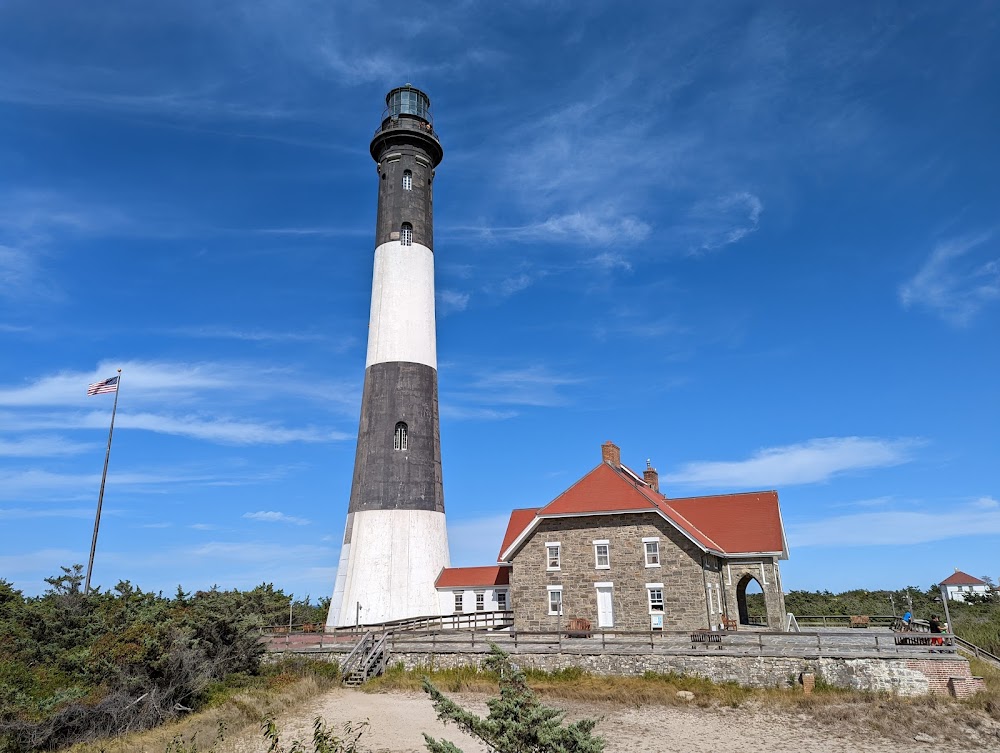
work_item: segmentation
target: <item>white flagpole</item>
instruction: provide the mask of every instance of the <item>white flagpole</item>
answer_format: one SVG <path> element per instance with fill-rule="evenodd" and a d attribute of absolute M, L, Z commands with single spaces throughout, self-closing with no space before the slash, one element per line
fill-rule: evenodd
<path fill-rule="evenodd" d="M 118 383 L 116 384 L 115 397 L 104 464 L 91 545 L 88 565 L 85 584 L 84 595 L 89 594 L 91 579 L 98 535 L 105 484 L 113 433 L 114 422 L 121 383 L 121 369 L 118 368 Z"/>

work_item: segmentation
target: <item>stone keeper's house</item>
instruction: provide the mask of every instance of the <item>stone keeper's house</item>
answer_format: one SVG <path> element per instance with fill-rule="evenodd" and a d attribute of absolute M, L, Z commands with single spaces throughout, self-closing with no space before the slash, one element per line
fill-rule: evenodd
<path fill-rule="evenodd" d="M 768 627 L 781 630 L 785 613 L 778 561 L 789 556 L 776 491 L 768 491 L 669 499 L 659 492 L 657 472 L 648 466 L 642 477 L 620 463 L 620 449 L 609 441 L 602 446 L 603 462 L 543 508 L 513 510 L 497 561 L 509 569 L 509 597 L 517 630 L 560 630 L 572 618 L 586 618 L 594 628 L 689 630 L 703 628 L 718 629 L 726 619 L 747 623 L 746 588 L 754 580 L 763 590 Z"/>

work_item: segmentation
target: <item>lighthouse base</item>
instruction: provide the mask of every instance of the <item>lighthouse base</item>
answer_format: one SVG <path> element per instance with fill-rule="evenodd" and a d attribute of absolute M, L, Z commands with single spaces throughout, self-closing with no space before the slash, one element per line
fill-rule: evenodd
<path fill-rule="evenodd" d="M 327 627 L 341 627 L 440 614 L 441 608 L 434 584 L 442 569 L 449 566 L 449 554 L 444 512 L 424 510 L 365 510 L 349 514 L 327 623 Z"/>

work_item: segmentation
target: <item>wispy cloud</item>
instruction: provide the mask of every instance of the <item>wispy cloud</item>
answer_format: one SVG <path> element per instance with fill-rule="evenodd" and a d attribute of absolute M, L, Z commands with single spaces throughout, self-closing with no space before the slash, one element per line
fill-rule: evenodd
<path fill-rule="evenodd" d="M 867 437 L 837 437 L 814 439 L 798 444 L 762 449 L 748 459 L 739 461 L 711 461 L 687 463 L 678 472 L 665 477 L 672 483 L 701 487 L 734 488 L 772 488 L 823 482 L 841 474 L 894 466 L 910 462 L 914 450 L 923 443 L 916 439 L 887 439 Z"/>
<path fill-rule="evenodd" d="M 760 218 L 764 208 L 763 202 L 755 195 L 746 191 L 740 191 L 700 201 L 689 210 L 686 224 L 680 228 L 682 235 L 687 236 L 691 245 L 690 253 L 711 251 L 736 243 L 758 229 Z"/>
<path fill-rule="evenodd" d="M 503 404 L 548 407 L 566 404 L 567 398 L 560 393 L 560 389 L 583 383 L 582 378 L 564 376 L 550 372 L 546 367 L 538 366 L 521 369 L 497 370 L 476 375 L 465 384 L 464 388 L 451 394 L 450 397 L 461 396 L 466 402 L 473 398 L 487 405 Z"/>
<path fill-rule="evenodd" d="M 620 243 L 633 243 L 645 240 L 651 232 L 650 225 L 634 216 L 620 216 L 609 210 L 598 212 L 575 212 L 552 216 L 531 224 L 513 227 L 493 227 L 486 231 L 490 236 L 521 241 L 582 244 L 602 246 Z"/>
<path fill-rule="evenodd" d="M 173 328 L 165 331 L 170 334 L 194 338 L 274 343 L 287 342 L 324 342 L 329 340 L 329 336 L 315 332 L 279 331 L 245 328 L 238 328 L 222 326 L 203 326 L 195 327 Z M 341 347 L 352 345 L 356 340 L 352 338 L 345 338 Z"/>
<path fill-rule="evenodd" d="M 89 443 L 75 442 L 59 436 L 32 436 L 14 440 L 8 440 L 0 437 L 0 457 L 48 457 L 73 455 L 90 450 L 96 445 Z"/>
<path fill-rule="evenodd" d="M 137 493 L 160 493 L 172 487 L 189 486 L 237 486 L 258 484 L 278 479 L 286 475 L 286 469 L 263 469 L 248 473 L 246 469 L 229 471 L 203 470 L 188 468 L 163 468 L 147 470 L 117 470 L 109 481 L 118 492 Z M 18 500 L 59 501 L 94 498 L 102 477 L 100 473 L 67 473 L 38 469 L 0 469 L 0 500 Z"/>
<path fill-rule="evenodd" d="M 343 385 L 314 379 L 303 379 L 289 369 L 261 363 L 212 361 L 183 362 L 122 360 L 101 362 L 95 369 L 87 371 L 65 371 L 41 377 L 33 381 L 0 387 L 0 407 L 59 406 L 91 407 L 95 398 L 86 397 L 86 385 L 114 374 L 117 368 L 122 368 L 122 394 L 127 393 L 132 404 L 146 405 L 167 402 L 171 405 L 199 402 L 222 393 L 240 395 L 242 400 L 270 400 L 278 392 L 321 402 L 326 408 L 341 405 L 352 410 L 356 404 L 354 392 Z"/>
<path fill-rule="evenodd" d="M 959 326 L 967 325 L 986 306 L 1000 299 L 1000 262 L 993 232 L 951 239 L 938 244 L 915 275 L 899 288 L 899 297 L 903 307 L 919 306 L 930 310 L 952 324 Z"/>
<path fill-rule="evenodd" d="M 330 442 L 351 439 L 353 435 L 342 431 L 311 426 L 292 428 L 271 422 L 250 421 L 210 415 L 170 415 L 145 412 L 134 413 L 119 411 L 116 418 L 116 429 L 123 430 L 134 429 L 233 445 L 273 444 Z M 0 414 L 5 419 L 4 428 L 9 431 L 107 429 L 109 415 L 104 411 L 36 414 Z"/>
<path fill-rule="evenodd" d="M 95 511 L 94 507 L 86 508 L 59 508 L 34 507 L 30 508 L 0 508 L 0 519 L 22 519 L 45 518 L 69 518 L 86 519 L 93 518 Z"/>
<path fill-rule="evenodd" d="M 264 522 L 269 522 L 288 523 L 296 525 L 309 525 L 310 521 L 304 518 L 293 516 L 277 511 L 259 511 L 245 513 L 242 517 L 248 519 Z"/>
<path fill-rule="evenodd" d="M 437 292 L 437 311 L 440 315 L 445 316 L 452 313 L 463 311 L 467 308 L 471 298 L 471 294 L 454 290 L 442 289 Z"/>
<path fill-rule="evenodd" d="M 870 546 L 911 545 L 954 538 L 1000 534 L 1000 505 L 981 505 L 982 499 L 971 503 L 959 505 L 952 503 L 934 506 L 933 510 L 903 510 L 863 513 L 825 518 L 787 526 L 789 543 L 793 547 Z"/>

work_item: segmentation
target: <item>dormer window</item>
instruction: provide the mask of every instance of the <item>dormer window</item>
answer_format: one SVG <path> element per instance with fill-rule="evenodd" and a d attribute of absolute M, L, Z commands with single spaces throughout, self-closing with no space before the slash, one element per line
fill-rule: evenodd
<path fill-rule="evenodd" d="M 404 170 L 402 178 L 402 189 L 408 191 L 412 190 L 412 171 L 408 170 Z"/>
<path fill-rule="evenodd" d="M 398 422 L 395 427 L 394 436 L 394 450 L 399 451 L 407 450 L 408 437 L 407 439 L 408 429 L 406 422 Z"/>
<path fill-rule="evenodd" d="M 400 236 L 400 241 L 401 245 L 406 246 L 412 245 L 413 229 L 411 223 L 403 223 L 401 227 Z"/>

